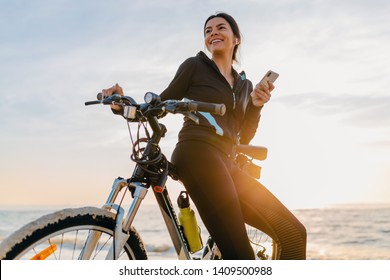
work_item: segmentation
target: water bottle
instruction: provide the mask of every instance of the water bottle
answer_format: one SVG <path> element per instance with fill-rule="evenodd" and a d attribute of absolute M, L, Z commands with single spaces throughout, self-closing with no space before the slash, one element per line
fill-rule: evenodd
<path fill-rule="evenodd" d="M 182 191 L 179 195 L 177 202 L 180 210 L 178 217 L 180 223 L 183 229 L 184 235 L 187 241 L 189 247 L 189 251 L 192 253 L 196 252 L 202 249 L 203 246 L 198 225 L 196 219 L 194 211 L 190 207 L 189 197 L 186 191 Z"/>

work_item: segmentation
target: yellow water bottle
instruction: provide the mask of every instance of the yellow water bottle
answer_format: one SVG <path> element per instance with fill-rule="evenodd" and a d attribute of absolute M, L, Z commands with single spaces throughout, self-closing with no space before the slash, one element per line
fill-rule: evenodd
<path fill-rule="evenodd" d="M 190 208 L 189 197 L 186 191 L 182 191 L 179 195 L 177 202 L 180 210 L 178 217 L 180 223 L 183 229 L 184 235 L 187 241 L 189 247 L 189 251 L 192 253 L 196 252 L 202 249 L 203 246 L 198 225 L 196 219 L 194 211 Z"/>

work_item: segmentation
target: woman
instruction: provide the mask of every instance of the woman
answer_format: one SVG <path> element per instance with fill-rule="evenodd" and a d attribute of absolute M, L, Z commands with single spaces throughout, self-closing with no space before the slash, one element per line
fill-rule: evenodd
<path fill-rule="evenodd" d="M 241 41 L 241 36 L 238 25 L 232 17 L 224 12 L 209 17 L 204 24 L 204 40 L 206 48 L 211 54 L 211 59 L 202 51 L 182 63 L 170 85 L 160 94 L 161 100 L 174 99 L 180 100 L 184 98 L 205 102 L 224 103 L 227 109 L 224 117 L 205 113 L 196 113 L 201 121 L 198 125 L 187 119 L 179 134 L 179 140 L 172 155 L 172 162 L 176 165 L 180 178 L 194 203 L 207 229 L 216 242 L 224 259 L 254 259 L 254 253 L 248 239 L 244 222 L 264 231 L 275 240 L 279 248 L 277 254 L 280 259 L 306 259 L 306 229 L 277 198 L 255 179 L 249 176 L 236 165 L 233 158 L 235 143 L 248 144 L 255 134 L 260 117 L 260 109 L 270 100 L 273 83 L 263 84 L 258 83 L 254 88 L 243 72 L 237 73 L 232 66 L 236 59 L 236 54 Z M 124 94 L 118 84 L 104 91 L 105 96 L 114 93 Z"/>

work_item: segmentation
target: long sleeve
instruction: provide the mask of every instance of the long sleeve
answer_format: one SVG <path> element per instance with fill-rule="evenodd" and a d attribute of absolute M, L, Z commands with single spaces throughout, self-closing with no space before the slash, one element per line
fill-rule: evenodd
<path fill-rule="evenodd" d="M 254 106 L 251 100 L 250 100 L 246 111 L 243 123 L 241 127 L 240 134 L 240 143 L 243 144 L 249 144 L 249 143 L 255 135 L 257 130 L 260 119 L 260 113 L 263 106 L 259 107 Z"/>
<path fill-rule="evenodd" d="M 166 100 L 171 99 L 180 100 L 184 98 L 188 89 L 191 84 L 192 75 L 196 66 L 197 61 L 193 58 L 189 58 L 181 64 L 178 69 L 173 79 L 169 85 L 160 95 L 162 100 Z"/>

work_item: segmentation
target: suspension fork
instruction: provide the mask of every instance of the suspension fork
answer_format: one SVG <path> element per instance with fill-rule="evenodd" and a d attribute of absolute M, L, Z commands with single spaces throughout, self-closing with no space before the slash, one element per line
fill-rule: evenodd
<path fill-rule="evenodd" d="M 121 221 L 123 216 L 123 209 L 115 205 L 114 203 L 118 195 L 123 188 L 127 186 L 127 181 L 122 178 L 115 178 L 114 182 L 110 193 L 105 204 L 101 207 L 109 211 L 114 208 L 117 211 L 118 215 L 116 223 L 118 224 L 118 221 Z M 92 231 L 88 236 L 86 243 L 80 255 L 80 259 L 87 260 L 91 258 L 92 254 L 96 247 L 100 239 L 102 233 L 98 231 Z M 117 226 L 116 224 L 115 231 L 115 235 Z"/>
<path fill-rule="evenodd" d="M 115 230 L 114 235 L 115 247 L 112 245 L 105 259 L 116 259 L 119 255 L 130 235 L 131 225 L 142 201 L 145 197 L 148 191 L 148 189 L 138 182 L 135 182 L 128 184 L 127 180 L 122 178 L 117 178 L 114 182 L 111 191 L 103 208 L 109 211 L 113 209 L 117 211 Z M 134 198 L 127 215 L 123 221 L 124 213 L 123 208 L 118 205 L 114 204 L 115 200 L 122 189 L 128 186 L 134 189 Z M 89 235 L 80 257 L 82 259 L 90 259 L 98 243 L 101 236 L 101 232 L 93 231 Z"/>
<path fill-rule="evenodd" d="M 111 247 L 106 257 L 107 260 L 117 259 L 122 249 L 125 245 L 127 241 L 130 236 L 131 228 L 132 223 L 140 206 L 148 191 L 148 188 L 144 187 L 140 182 L 133 182 L 129 184 L 129 188 L 134 188 L 134 198 L 127 214 L 126 218 L 123 220 L 121 215 L 116 221 L 115 234 L 115 241 Z"/>
<path fill-rule="evenodd" d="M 121 227 L 123 232 L 130 232 L 131 225 L 140 206 L 148 191 L 148 188 L 144 186 L 141 182 L 132 182 L 128 183 L 128 180 L 121 178 L 117 178 L 114 182 L 111 192 L 106 202 L 106 204 L 102 207 L 108 210 L 112 209 L 115 205 L 114 203 L 119 193 L 124 187 L 128 187 L 133 190 L 133 200 L 125 220 L 123 222 L 123 227 Z"/>

